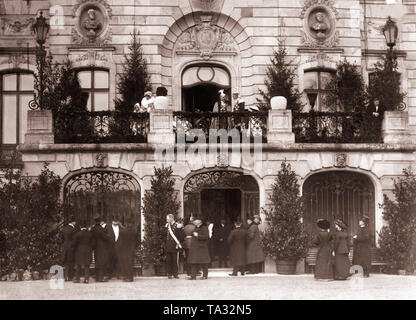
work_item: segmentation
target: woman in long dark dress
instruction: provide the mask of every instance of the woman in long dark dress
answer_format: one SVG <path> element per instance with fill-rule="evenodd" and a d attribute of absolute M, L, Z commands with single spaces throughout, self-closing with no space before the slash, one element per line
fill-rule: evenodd
<path fill-rule="evenodd" d="M 319 246 L 316 263 L 315 270 L 315 279 L 320 280 L 327 280 L 325 281 L 333 280 L 333 268 L 332 257 L 333 247 L 332 243 L 333 237 L 330 232 L 330 224 L 327 220 L 321 219 L 317 221 L 317 225 L 320 229 L 319 233 L 316 236 L 313 241 L 313 244 Z"/>
<path fill-rule="evenodd" d="M 370 239 L 370 235 L 368 227 L 368 221 L 369 221 L 368 217 L 364 217 L 359 221 L 360 227 L 357 235 L 353 237 L 354 244 L 353 257 L 353 265 L 359 265 L 363 267 L 364 277 L 369 277 L 369 273 L 371 268 L 371 260 Z"/>
<path fill-rule="evenodd" d="M 336 233 L 335 231 L 334 246 L 335 259 L 334 270 L 334 280 L 345 280 L 348 278 L 350 270 L 349 251 L 350 250 L 349 239 L 348 233 L 346 232 L 347 226 L 342 220 L 338 219 L 335 222 Z"/>

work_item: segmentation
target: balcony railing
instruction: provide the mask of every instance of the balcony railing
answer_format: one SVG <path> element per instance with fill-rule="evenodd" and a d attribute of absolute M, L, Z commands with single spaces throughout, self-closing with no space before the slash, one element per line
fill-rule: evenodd
<path fill-rule="evenodd" d="M 147 137 L 149 130 L 149 113 L 125 113 L 109 111 L 99 111 L 97 112 L 84 112 L 66 115 L 59 115 L 54 117 L 54 125 L 55 143 L 142 143 L 147 142 Z"/>
<path fill-rule="evenodd" d="M 193 139 L 192 136 L 191 129 L 200 129 L 208 140 L 210 129 L 215 129 L 217 130 L 224 129 L 229 133 L 232 129 L 236 129 L 241 132 L 240 141 L 243 139 L 243 132 L 246 136 L 245 139 L 252 141 L 256 138 L 261 138 L 262 142 L 267 142 L 267 124 L 268 112 L 257 111 L 231 112 L 185 112 L 179 111 L 173 113 L 174 119 L 174 128 L 175 132 L 185 134 L 185 136 L 190 135 L 186 139 L 187 142 L 197 141 L 197 138 Z"/>
<path fill-rule="evenodd" d="M 293 131 L 295 134 L 295 141 L 298 143 L 382 143 L 381 127 L 382 119 L 382 115 L 377 116 L 367 113 L 357 113 L 353 112 L 349 113 L 341 112 L 311 112 L 307 113 L 293 113 Z"/>

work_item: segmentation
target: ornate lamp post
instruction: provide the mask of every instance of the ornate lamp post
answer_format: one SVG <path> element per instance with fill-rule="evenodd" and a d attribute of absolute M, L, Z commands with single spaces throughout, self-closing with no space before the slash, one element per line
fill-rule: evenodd
<path fill-rule="evenodd" d="M 39 71 L 38 69 L 39 79 L 39 97 L 38 101 L 33 100 L 29 102 L 29 108 L 33 110 L 37 109 L 41 109 L 43 107 L 44 77 L 43 72 L 45 61 L 46 55 L 46 51 L 44 46 L 49 29 L 49 24 L 45 21 L 47 20 L 43 17 L 43 13 L 44 12 L 40 11 L 40 15 L 36 18 L 36 22 L 32 25 L 32 29 L 35 35 L 35 38 L 39 46 L 36 51 L 36 58 L 39 63 L 38 65 Z"/>
<path fill-rule="evenodd" d="M 387 22 L 382 29 L 383 34 L 386 40 L 386 43 L 389 49 L 388 50 L 387 56 L 388 58 L 390 71 L 393 71 L 393 61 L 394 55 L 393 48 L 396 44 L 396 42 L 398 35 L 398 28 L 396 24 L 391 18 L 389 15 Z"/>

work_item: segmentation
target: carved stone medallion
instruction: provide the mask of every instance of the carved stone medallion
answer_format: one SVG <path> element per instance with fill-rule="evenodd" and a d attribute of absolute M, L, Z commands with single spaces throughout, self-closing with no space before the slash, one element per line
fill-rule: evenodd
<path fill-rule="evenodd" d="M 337 153 L 335 156 L 335 167 L 342 168 L 346 167 L 347 165 L 347 155 L 344 153 Z"/>
<path fill-rule="evenodd" d="M 305 0 L 301 15 L 301 19 L 303 19 L 302 41 L 304 46 L 315 48 L 335 47 L 339 42 L 339 33 L 336 29 L 336 21 L 339 15 L 337 9 L 335 8 L 333 0 Z"/>
<path fill-rule="evenodd" d="M 111 8 L 105 0 L 78 0 L 78 4 L 73 8 L 73 15 L 76 19 L 76 24 L 72 31 L 72 43 L 80 45 L 96 45 L 100 46 L 109 44 L 111 41 L 111 31 L 109 25 L 109 21 L 112 14 Z"/>
<path fill-rule="evenodd" d="M 95 158 L 96 162 L 96 167 L 101 168 L 105 167 L 105 161 L 106 155 L 103 153 L 98 153 Z"/>

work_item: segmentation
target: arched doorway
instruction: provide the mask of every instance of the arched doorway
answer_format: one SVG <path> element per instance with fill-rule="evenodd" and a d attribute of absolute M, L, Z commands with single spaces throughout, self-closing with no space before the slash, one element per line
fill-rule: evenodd
<path fill-rule="evenodd" d="M 140 230 L 141 220 L 141 198 L 140 187 L 135 178 L 128 174 L 115 171 L 97 170 L 80 173 L 71 177 L 66 183 L 64 189 L 64 200 L 66 211 L 66 215 L 75 215 L 77 222 L 85 222 L 89 226 L 94 224 L 94 217 L 98 215 L 102 217 L 106 221 L 110 222 L 113 217 L 118 217 L 123 225 L 129 220 L 134 224 L 136 230 Z"/>
<path fill-rule="evenodd" d="M 307 230 L 312 233 L 316 232 L 316 228 L 315 224 L 316 220 L 321 218 L 330 220 L 332 226 L 332 222 L 336 219 L 341 219 L 348 224 L 348 231 L 350 236 L 357 234 L 359 226 L 359 220 L 365 215 L 369 217 L 370 221 L 369 229 L 372 238 L 373 246 L 375 243 L 375 191 L 374 186 L 371 181 L 366 175 L 354 172 L 346 171 L 329 171 L 320 173 L 314 174 L 306 180 L 303 186 L 303 194 L 306 198 L 306 213 L 304 220 Z"/>
<path fill-rule="evenodd" d="M 244 221 L 248 217 L 259 213 L 259 188 L 256 180 L 251 175 L 245 175 L 241 172 L 222 170 L 215 170 L 197 174 L 190 177 L 186 182 L 184 186 L 184 217 L 186 221 L 192 215 L 200 215 L 205 219 L 214 222 L 218 222 L 222 217 L 231 223 L 240 218 Z"/>
<path fill-rule="evenodd" d="M 203 112 L 212 111 L 215 102 L 219 101 L 219 97 L 218 90 L 223 89 L 225 94 L 228 96 L 228 100 L 231 101 L 231 79 L 229 71 L 223 67 L 218 65 L 202 64 L 188 66 L 182 73 L 182 110 L 189 112 L 201 111 Z"/>

